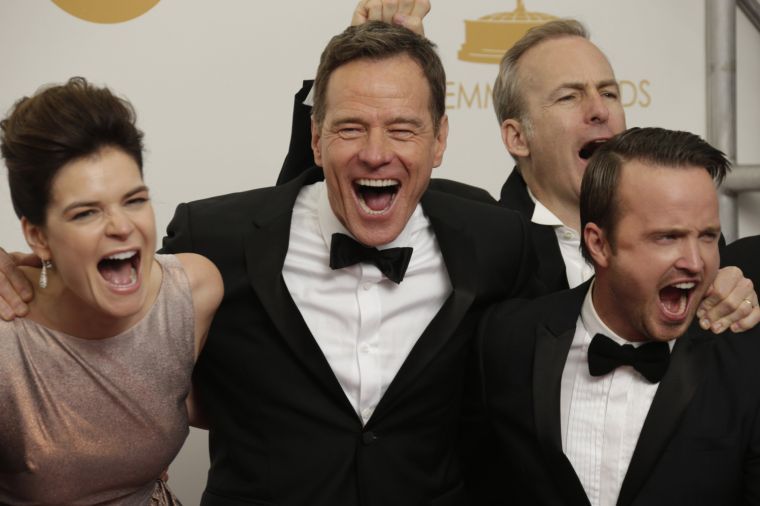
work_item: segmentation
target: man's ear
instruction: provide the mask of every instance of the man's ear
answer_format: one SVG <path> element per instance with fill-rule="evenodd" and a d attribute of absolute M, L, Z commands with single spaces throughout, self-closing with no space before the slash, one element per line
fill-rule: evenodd
<path fill-rule="evenodd" d="M 447 139 L 449 131 L 448 115 L 444 114 L 439 121 L 438 131 L 436 136 L 434 150 L 433 167 L 438 167 L 442 162 L 444 153 L 447 146 Z"/>
<path fill-rule="evenodd" d="M 583 231 L 583 239 L 587 249 L 594 262 L 595 266 L 605 268 L 609 265 L 609 261 L 612 251 L 608 238 L 604 230 L 592 222 L 586 224 Z"/>
<path fill-rule="evenodd" d="M 49 260 L 52 258 L 45 232 L 42 227 L 31 223 L 23 216 L 21 220 L 22 231 L 28 244 L 34 253 L 36 255 L 42 260 Z"/>
<path fill-rule="evenodd" d="M 320 142 L 321 137 L 320 126 L 312 114 L 311 119 L 311 146 L 315 163 L 315 165 L 322 167 L 321 149 Z"/>
<path fill-rule="evenodd" d="M 501 125 L 501 132 L 502 140 L 509 153 L 516 158 L 520 157 L 523 158 L 530 156 L 530 152 L 525 125 L 516 119 L 505 119 Z"/>

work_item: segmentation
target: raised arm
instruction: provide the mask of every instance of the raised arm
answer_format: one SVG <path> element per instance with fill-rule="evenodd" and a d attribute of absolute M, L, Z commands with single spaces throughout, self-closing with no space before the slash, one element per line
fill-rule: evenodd
<path fill-rule="evenodd" d="M 431 7 L 429 0 L 360 0 L 354 12 L 351 23 L 352 26 L 358 25 L 368 21 L 378 20 L 403 26 L 421 35 L 424 35 L 423 19 L 429 12 Z"/>

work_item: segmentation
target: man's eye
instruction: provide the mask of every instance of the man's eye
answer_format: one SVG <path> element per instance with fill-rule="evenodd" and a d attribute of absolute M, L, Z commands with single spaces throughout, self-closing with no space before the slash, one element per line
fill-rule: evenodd
<path fill-rule="evenodd" d="M 712 232 L 707 232 L 702 234 L 702 239 L 708 242 L 713 242 L 719 239 L 719 234 Z"/>
<path fill-rule="evenodd" d="M 605 91 L 601 93 L 603 95 L 602 96 L 616 100 L 618 99 L 618 94 L 614 92 L 610 91 Z"/>
<path fill-rule="evenodd" d="M 346 139 L 350 139 L 359 137 L 362 133 L 361 129 L 357 127 L 347 127 L 341 128 L 338 132 L 339 136 Z"/>
<path fill-rule="evenodd" d="M 558 101 L 561 102 L 567 102 L 571 101 L 575 99 L 575 95 L 573 94 L 567 94 L 569 95 L 564 95 L 559 98 Z"/>
<path fill-rule="evenodd" d="M 393 129 L 389 131 L 394 138 L 399 138 L 403 139 L 411 137 L 414 135 L 414 131 L 407 129 Z"/>

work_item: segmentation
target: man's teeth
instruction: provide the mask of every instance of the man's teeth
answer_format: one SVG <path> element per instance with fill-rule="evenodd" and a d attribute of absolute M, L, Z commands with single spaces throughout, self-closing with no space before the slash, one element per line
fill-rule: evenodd
<path fill-rule="evenodd" d="M 105 257 L 106 259 L 111 260 L 126 260 L 131 258 L 137 254 L 137 251 L 132 250 L 134 251 L 127 251 L 119 253 Z"/>
<path fill-rule="evenodd" d="M 396 186 L 400 183 L 398 181 L 390 179 L 360 179 L 356 181 L 356 184 L 363 186 L 374 187 L 385 187 Z"/>
<path fill-rule="evenodd" d="M 133 267 L 131 267 L 130 272 L 130 285 L 136 283 L 137 279 L 137 272 L 135 268 Z"/>
<path fill-rule="evenodd" d="M 691 282 L 681 282 L 683 283 L 678 283 L 674 285 L 673 286 L 679 289 L 684 290 L 689 290 L 695 287 L 697 283 Z"/>

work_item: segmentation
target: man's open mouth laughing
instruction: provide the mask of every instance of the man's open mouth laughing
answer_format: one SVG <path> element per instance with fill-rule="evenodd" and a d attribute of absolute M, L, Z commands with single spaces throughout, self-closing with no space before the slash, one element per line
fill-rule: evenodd
<path fill-rule="evenodd" d="M 366 214 L 373 215 L 382 215 L 388 212 L 392 207 L 400 187 L 399 181 L 392 179 L 376 179 L 362 178 L 354 181 L 353 185 L 355 194 L 358 202 L 361 208 Z"/>
<path fill-rule="evenodd" d="M 589 142 L 583 145 L 579 151 L 578 156 L 584 160 L 588 160 L 599 147 L 605 143 L 609 139 L 603 138 L 605 139 L 596 139 Z"/>
<path fill-rule="evenodd" d="M 660 306 L 666 319 L 675 323 L 682 322 L 689 316 L 689 310 L 695 290 L 699 283 L 695 281 L 682 281 L 665 286 L 659 292 L 659 296 Z"/>

